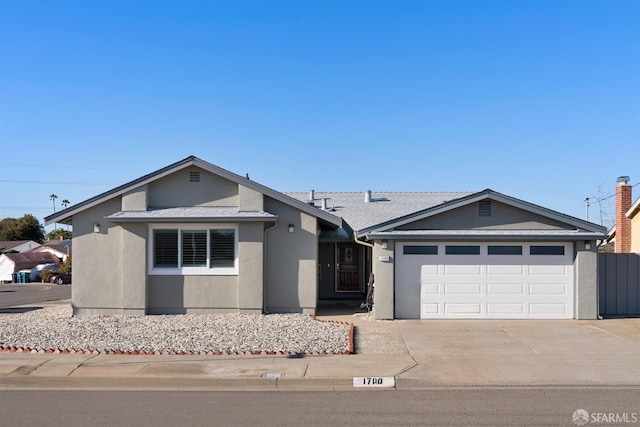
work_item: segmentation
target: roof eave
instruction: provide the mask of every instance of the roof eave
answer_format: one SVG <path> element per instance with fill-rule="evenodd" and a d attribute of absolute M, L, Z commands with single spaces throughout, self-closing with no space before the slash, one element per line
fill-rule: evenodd
<path fill-rule="evenodd" d="M 394 232 L 375 232 L 362 235 L 366 240 L 380 240 L 384 239 L 389 240 L 431 240 L 429 241 L 439 240 L 474 241 L 476 240 L 485 241 L 570 241 L 599 240 L 604 238 L 605 234 L 595 233 L 577 233 L 573 234 L 569 233 L 563 234 L 548 235 L 540 234 L 541 235 L 532 234 L 528 236 L 519 234 L 513 235 L 506 234 L 502 235 L 490 234 L 459 234 L 435 233 L 426 235 L 424 234 L 406 234 Z"/>
<path fill-rule="evenodd" d="M 137 188 L 180 170 L 190 166 L 195 166 L 234 182 L 239 185 L 243 185 L 281 202 L 296 208 L 310 215 L 321 219 L 335 226 L 340 226 L 342 222 L 341 218 L 316 208 L 284 194 L 246 178 L 202 160 L 194 156 L 190 156 L 182 160 L 108 191 L 49 216 L 45 217 L 45 225 L 57 223 L 71 224 L 73 215 Z"/>
<path fill-rule="evenodd" d="M 235 222 L 259 222 L 274 223 L 278 221 L 278 217 L 254 217 L 238 216 L 236 217 L 178 217 L 156 218 L 129 218 L 109 217 L 105 217 L 105 219 L 114 223 L 222 223 Z"/>
<path fill-rule="evenodd" d="M 640 212 L 640 198 L 638 198 L 628 211 L 625 214 L 626 217 L 630 219 Z"/>

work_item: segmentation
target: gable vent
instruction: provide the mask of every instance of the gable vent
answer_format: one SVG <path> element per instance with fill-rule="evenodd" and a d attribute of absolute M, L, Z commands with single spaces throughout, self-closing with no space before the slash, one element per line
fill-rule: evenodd
<path fill-rule="evenodd" d="M 200 182 L 200 172 L 198 171 L 191 171 L 189 174 L 189 181 L 192 182 Z"/>
<path fill-rule="evenodd" d="M 481 200 L 479 203 L 479 210 L 478 212 L 479 216 L 491 216 L 492 213 L 491 200 Z"/>

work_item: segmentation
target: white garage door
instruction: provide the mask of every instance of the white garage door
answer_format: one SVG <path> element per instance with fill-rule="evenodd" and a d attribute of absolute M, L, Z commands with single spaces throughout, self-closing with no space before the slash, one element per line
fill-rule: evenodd
<path fill-rule="evenodd" d="M 573 243 L 447 243 L 397 242 L 395 248 L 395 318 L 573 318 L 574 310 L 573 259 Z"/>

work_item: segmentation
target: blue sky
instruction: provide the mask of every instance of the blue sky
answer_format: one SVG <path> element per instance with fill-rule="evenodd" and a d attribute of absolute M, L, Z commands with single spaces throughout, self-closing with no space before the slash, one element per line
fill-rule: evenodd
<path fill-rule="evenodd" d="M 192 154 L 280 191 L 332 190 L 337 191 L 387 190 L 420 191 L 491 189 L 584 219 L 584 197 L 611 195 L 619 175 L 630 175 L 632 184 L 640 182 L 640 2 L 636 0 L 380 1 L 52 1 L 0 0 L 0 218 L 33 214 L 41 218 L 53 212 L 50 193 L 76 203 Z M 599 222 L 598 207 L 590 209 L 590 219 Z M 611 213 L 610 198 L 604 206 Z"/>

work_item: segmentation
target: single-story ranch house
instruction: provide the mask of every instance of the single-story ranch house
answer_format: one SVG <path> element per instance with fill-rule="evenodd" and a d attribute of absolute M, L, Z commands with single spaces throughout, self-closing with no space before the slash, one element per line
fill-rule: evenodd
<path fill-rule="evenodd" d="M 606 236 L 603 227 L 490 190 L 475 192 L 331 192 L 281 193 L 192 156 L 47 217 L 46 223 L 72 224 L 74 249 L 72 299 L 74 315 L 244 312 L 249 313 L 299 312 L 313 314 L 320 302 L 342 299 L 363 300 L 370 272 L 375 277 L 375 318 L 564 318 L 593 319 L 597 317 L 597 263 L 596 240 Z"/>

